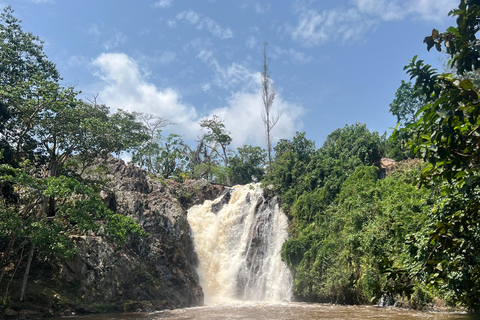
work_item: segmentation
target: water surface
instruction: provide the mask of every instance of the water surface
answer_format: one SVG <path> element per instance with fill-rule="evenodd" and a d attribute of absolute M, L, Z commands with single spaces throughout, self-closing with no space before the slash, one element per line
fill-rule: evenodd
<path fill-rule="evenodd" d="M 293 303 L 238 302 L 227 303 L 207 306 L 172 310 L 167 310 L 158 312 L 137 314 L 99 315 L 84 317 L 71 317 L 67 320 L 159 320 L 163 319 L 174 320 L 188 320 L 243 319 L 254 320 L 263 319 L 288 320 L 351 319 L 378 319 L 401 320 L 426 319 L 445 320 L 470 320 L 474 318 L 469 315 L 461 313 L 431 312 L 421 312 L 396 308 L 381 308 L 373 306 L 344 306 L 325 304 Z"/>

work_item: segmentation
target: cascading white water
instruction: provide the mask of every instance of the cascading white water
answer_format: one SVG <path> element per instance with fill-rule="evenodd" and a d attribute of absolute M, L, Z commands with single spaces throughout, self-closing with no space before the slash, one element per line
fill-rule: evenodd
<path fill-rule="evenodd" d="M 195 248 L 199 259 L 199 270 L 200 281 L 204 291 L 206 303 L 219 302 L 236 299 L 249 300 L 288 300 L 292 294 L 292 276 L 290 271 L 281 259 L 280 254 L 281 247 L 287 236 L 288 219 L 280 209 L 276 199 L 265 199 L 260 184 L 232 187 L 231 192 L 213 201 L 205 201 L 204 204 L 192 207 L 188 212 L 188 220 L 192 229 Z"/>

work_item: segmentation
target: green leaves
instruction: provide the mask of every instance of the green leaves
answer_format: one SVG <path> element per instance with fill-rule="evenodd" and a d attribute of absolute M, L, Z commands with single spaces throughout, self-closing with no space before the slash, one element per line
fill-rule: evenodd
<path fill-rule="evenodd" d="M 457 17 L 457 27 L 449 27 L 445 33 L 441 33 L 434 29 L 431 36 L 424 38 L 428 51 L 434 46 L 440 51 L 442 43 L 452 58 L 449 64 L 456 69 L 458 78 L 452 74 L 439 74 L 428 65 L 414 57 L 406 68 L 412 79 L 416 79 L 415 86 L 426 98 L 425 105 L 417 114 L 418 119 L 399 131 L 408 132 L 411 136 L 410 146 L 413 152 L 429 163 L 421 175 L 421 183 L 442 190 L 442 197 L 439 205 L 432 210 L 428 226 L 424 232 L 429 235 L 418 233 L 418 242 L 413 244 L 423 256 L 418 260 L 423 261 L 423 272 L 430 284 L 447 292 L 450 301 L 462 304 L 472 310 L 480 310 L 478 298 L 480 294 L 480 261 L 476 255 L 471 253 L 480 243 L 478 214 L 480 207 L 480 163 L 478 155 L 480 154 L 480 114 L 479 89 L 473 76 L 480 66 L 479 42 L 476 37 L 480 24 L 480 4 L 473 0 L 461 0 L 458 9 L 451 11 L 451 15 Z"/>
<path fill-rule="evenodd" d="M 237 149 L 237 153 L 229 158 L 229 176 L 231 177 L 233 185 L 238 184 L 247 184 L 256 181 L 261 181 L 265 173 L 264 168 L 266 160 L 266 151 L 259 147 L 243 145 Z"/>
<path fill-rule="evenodd" d="M 102 234 L 121 245 L 128 236 L 137 236 L 142 234 L 138 225 L 130 218 L 117 215 L 107 209 L 100 199 L 96 182 L 81 180 L 82 172 L 100 157 L 132 148 L 142 143 L 145 139 L 142 125 L 136 122 L 134 115 L 124 112 L 110 115 L 106 106 L 87 103 L 77 99 L 78 92 L 71 88 L 62 87 L 59 83 L 60 78 L 54 64 L 47 59 L 40 40 L 31 34 L 23 31 L 18 20 L 13 17 L 11 7 L 6 7 L 0 17 L 0 131 L 0 236 L 7 248 L 1 251 L 0 267 L 2 272 L 7 268 L 18 267 L 25 246 L 29 247 L 42 257 L 72 255 L 75 251 L 72 235 Z"/>

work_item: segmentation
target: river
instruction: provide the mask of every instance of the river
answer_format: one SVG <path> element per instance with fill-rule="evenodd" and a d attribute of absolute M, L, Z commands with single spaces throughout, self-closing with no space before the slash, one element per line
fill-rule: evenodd
<path fill-rule="evenodd" d="M 325 304 L 295 303 L 241 302 L 229 302 L 231 303 L 216 304 L 208 306 L 163 311 L 151 313 L 123 314 L 106 314 L 82 317 L 69 317 L 68 320 L 157 320 L 165 319 L 172 320 L 211 320 L 220 319 L 224 320 L 235 319 L 256 320 L 260 319 L 291 320 L 350 319 L 366 319 L 399 320 L 430 319 L 435 320 L 469 320 L 474 318 L 469 315 L 460 313 L 432 312 L 421 312 L 390 307 L 360 306 L 345 306 Z"/>

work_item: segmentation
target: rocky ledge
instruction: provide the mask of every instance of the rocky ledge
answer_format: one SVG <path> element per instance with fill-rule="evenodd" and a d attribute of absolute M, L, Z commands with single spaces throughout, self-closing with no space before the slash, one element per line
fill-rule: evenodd
<path fill-rule="evenodd" d="M 79 236 L 74 239 L 79 253 L 67 261 L 35 261 L 28 287 L 26 302 L 20 306 L 13 306 L 4 314 L 13 318 L 27 318 L 107 312 L 141 312 L 203 305 L 203 292 L 196 273 L 197 259 L 190 235 L 191 231 L 186 218 L 187 209 L 193 205 L 218 197 L 223 191 L 223 186 L 211 185 L 206 181 L 188 181 L 182 184 L 157 178 L 132 165 L 126 165 L 122 160 L 112 158 L 98 163 L 97 168 L 89 173 L 89 178 L 102 180 L 106 182 L 101 194 L 103 202 L 113 211 L 133 218 L 148 235 L 137 240 L 131 239 L 120 249 L 102 237 L 90 236 Z"/>

